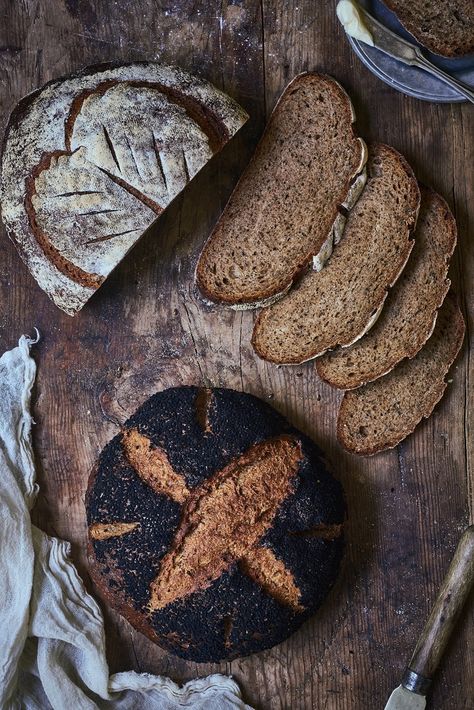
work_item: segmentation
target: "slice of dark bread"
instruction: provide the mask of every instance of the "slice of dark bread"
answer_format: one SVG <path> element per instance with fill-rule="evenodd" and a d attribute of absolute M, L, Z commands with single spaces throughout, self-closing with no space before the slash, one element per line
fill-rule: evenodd
<path fill-rule="evenodd" d="M 328 471 L 323 455 L 316 445 L 267 404 L 253 396 L 226 389 L 177 387 L 153 395 L 126 423 L 122 432 L 105 447 L 89 482 L 86 504 L 89 533 L 90 573 L 101 595 L 137 628 L 161 646 L 191 661 L 212 662 L 260 651 L 284 640 L 319 607 L 335 580 L 342 555 L 345 506 L 341 486 Z"/>
<path fill-rule="evenodd" d="M 258 355 L 267 360 L 282 364 L 300 363 L 319 356 L 336 345 L 350 345 L 370 329 L 377 318 L 387 295 L 387 290 L 398 278 L 406 263 L 413 245 L 411 234 L 416 222 L 420 201 L 419 187 L 412 170 L 403 157 L 391 147 L 382 144 L 369 147 L 368 179 L 363 193 L 349 214 L 343 235 L 325 267 L 319 272 L 309 271 L 302 277 L 300 282 L 284 299 L 260 313 L 254 328 L 252 343 Z"/>
<path fill-rule="evenodd" d="M 411 358 L 416 354 L 430 336 L 434 327 L 438 311 L 448 291 L 450 282 L 447 276 L 450 259 L 455 248 L 457 233 L 455 220 L 445 200 L 435 192 L 421 185 L 421 206 L 414 236 L 415 244 L 406 267 L 388 296 L 381 315 L 371 330 L 362 338 L 350 347 L 337 349 L 317 359 L 316 365 L 319 376 L 334 387 L 346 390 L 358 387 L 387 373 L 399 362 L 406 357 Z"/>
<path fill-rule="evenodd" d="M 297 76 L 285 90 L 275 108 L 253 158 L 239 181 L 223 213 L 203 250 L 197 266 L 196 277 L 199 288 L 207 299 L 242 308 L 252 308 L 272 302 L 290 287 L 295 277 L 314 257 L 327 258 L 331 250 L 334 226 L 338 229 L 343 218 L 339 211 L 342 204 L 349 208 L 363 186 L 364 176 L 354 179 L 363 169 L 366 159 L 365 143 L 354 135 L 353 125 L 355 117 L 350 99 L 338 83 L 330 77 L 312 73 Z"/>
<path fill-rule="evenodd" d="M 433 334 L 424 346 L 414 358 L 401 363 L 387 375 L 359 388 L 345 393 L 339 411 L 337 427 L 338 440 L 347 450 L 360 455 L 370 455 L 395 446 L 408 436 L 423 419 L 429 417 L 447 387 L 445 377 L 461 347 L 465 330 L 464 319 L 455 298 L 449 293 L 440 310 Z"/>
<path fill-rule="evenodd" d="M 385 4 L 397 15 L 400 21 L 411 34 L 423 45 L 434 53 L 450 57 L 461 56 L 474 53 L 474 5 L 473 0 L 384 0 Z"/>

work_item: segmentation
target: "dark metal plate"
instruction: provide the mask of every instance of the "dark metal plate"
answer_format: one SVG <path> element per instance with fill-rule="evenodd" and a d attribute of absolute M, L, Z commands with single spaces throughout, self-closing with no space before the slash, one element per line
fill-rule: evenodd
<path fill-rule="evenodd" d="M 421 69 L 404 64 L 352 37 L 348 37 L 350 44 L 359 58 L 369 70 L 387 84 L 407 95 L 430 102 L 449 103 L 466 101 L 467 99 L 450 87 Z M 423 48 L 424 55 L 437 66 L 474 89 L 474 55 L 451 59 L 440 57 Z M 380 0 L 359 0 L 360 4 L 386 26 L 413 43 L 421 47 L 416 41 L 401 25 L 394 14 L 386 8 Z"/>

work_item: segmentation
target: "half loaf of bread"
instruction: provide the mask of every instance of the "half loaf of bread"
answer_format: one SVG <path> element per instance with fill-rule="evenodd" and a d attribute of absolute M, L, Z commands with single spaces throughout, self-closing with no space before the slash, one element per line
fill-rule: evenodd
<path fill-rule="evenodd" d="M 429 417 L 447 387 L 445 377 L 461 347 L 465 330 L 464 319 L 454 297 L 449 293 L 440 310 L 434 331 L 427 343 L 413 359 L 402 362 L 391 372 L 377 380 L 345 394 L 340 407 L 337 426 L 338 439 L 347 450 L 356 454 L 369 455 L 394 447 L 413 431 L 423 418 Z"/>
<path fill-rule="evenodd" d="M 251 161 L 237 185 L 223 213 L 203 250 L 197 268 L 196 278 L 200 290 L 207 299 L 241 308 L 251 308 L 270 304 L 288 290 L 296 276 L 315 256 L 318 267 L 329 256 L 334 238 L 344 221 L 343 214 L 357 198 L 365 181 L 363 169 L 367 157 L 365 143 L 353 133 L 355 116 L 350 99 L 338 83 L 328 76 L 308 73 L 297 76 L 284 91 L 274 110 L 261 140 Z"/>
<path fill-rule="evenodd" d="M 474 53 L 474 4 L 472 0 L 384 0 L 385 4 L 397 15 L 400 21 L 413 36 L 423 45 L 434 53 L 450 57 L 461 56 Z"/>
<path fill-rule="evenodd" d="M 208 83 L 177 68 L 144 62 L 118 66 L 104 65 L 89 68 L 74 76 L 53 81 L 23 99 L 14 110 L 8 125 L 1 168 L 1 194 L 3 218 L 8 232 L 36 280 L 56 304 L 70 315 L 79 310 L 139 238 L 191 179 L 246 121 L 247 115 L 235 102 Z"/>
<path fill-rule="evenodd" d="M 456 244 L 456 222 L 445 200 L 435 192 L 421 186 L 421 206 L 414 237 L 414 246 L 407 265 L 398 281 L 389 293 L 381 315 L 369 333 L 349 347 L 336 349 L 317 359 L 316 365 L 319 376 L 333 386 L 346 390 L 358 387 L 387 373 L 399 362 L 406 357 L 411 358 L 416 354 L 433 332 L 438 311 L 448 291 L 450 282 L 447 276 L 450 260 Z"/>
<path fill-rule="evenodd" d="M 387 295 L 388 288 L 396 282 L 407 261 L 413 245 L 411 234 L 416 222 L 420 201 L 420 193 L 414 173 L 403 157 L 391 147 L 382 144 L 369 147 L 368 179 L 363 193 L 349 214 L 343 236 L 325 267 L 319 272 L 311 270 L 304 275 L 298 285 L 282 300 L 260 313 L 254 328 L 252 343 L 258 355 L 267 360 L 282 364 L 300 363 L 319 356 L 338 345 L 349 345 L 366 333 L 377 319 Z"/>

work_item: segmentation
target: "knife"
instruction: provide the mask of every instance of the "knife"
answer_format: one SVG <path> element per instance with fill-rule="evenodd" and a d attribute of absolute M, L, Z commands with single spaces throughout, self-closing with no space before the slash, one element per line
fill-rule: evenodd
<path fill-rule="evenodd" d="M 349 0 L 354 11 L 361 19 L 372 37 L 374 47 L 395 59 L 408 65 L 417 67 L 431 74 L 446 83 L 474 104 L 474 91 L 466 85 L 440 69 L 429 61 L 423 54 L 420 48 L 404 39 L 386 27 L 371 15 L 368 11 L 353 0 Z"/>
<path fill-rule="evenodd" d="M 474 582 L 474 525 L 470 525 L 463 533 L 433 608 L 419 639 L 400 685 L 393 691 L 384 710 L 423 710 L 426 705 L 426 694 L 429 689 L 432 678 L 440 662 L 443 653 L 460 612 Z"/>

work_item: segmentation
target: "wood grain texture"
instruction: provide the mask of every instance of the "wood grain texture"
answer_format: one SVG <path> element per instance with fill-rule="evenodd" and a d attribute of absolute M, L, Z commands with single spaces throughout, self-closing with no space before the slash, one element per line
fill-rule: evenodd
<path fill-rule="evenodd" d="M 0 106 L 2 127 L 18 98 L 50 79 L 98 61 L 152 59 L 175 63 L 210 80 L 236 98 L 252 116 L 247 127 L 206 168 L 133 251 L 81 313 L 72 319 L 58 311 L 37 287 L 3 232 L 0 241 L 0 349 L 12 347 L 20 334 L 38 326 L 43 337 L 35 352 L 39 368 L 35 399 L 35 440 L 41 492 L 33 517 L 46 530 L 73 542 L 73 555 L 86 582 L 84 493 L 88 475 L 100 449 L 135 408 L 157 389 L 182 383 L 222 385 L 243 389 L 263 397 L 324 446 L 346 490 L 349 509 L 347 556 L 341 580 L 320 613 L 284 644 L 264 653 L 227 664 L 199 666 L 174 658 L 153 645 L 112 612 L 106 612 L 110 667 L 115 671 L 129 668 L 169 675 L 178 682 L 216 670 L 233 673 L 242 686 L 247 701 L 260 709 L 376 710 L 399 680 L 431 607 L 462 530 L 474 513 L 472 346 L 474 291 L 474 113 L 469 105 L 430 105 L 398 94 L 369 74 L 352 53 L 335 19 L 333 0 L 211 0 L 207 2 L 143 0 L 24 0 L 20 3 L 0 1 Z M 282 369 L 257 361 L 249 345 L 254 315 L 204 306 L 193 288 L 193 271 L 199 251 L 256 142 L 274 102 L 289 79 L 306 68 L 325 71 L 340 80 L 353 97 L 363 136 L 392 144 L 409 158 L 419 177 L 446 197 L 458 220 L 459 242 L 451 274 L 468 319 L 468 341 L 453 370 L 447 394 L 433 416 L 397 449 L 370 459 L 358 459 L 342 452 L 334 437 L 339 394 L 319 381 L 313 364 Z M 474 618 L 471 598 L 433 686 L 432 708 L 471 710 L 474 693 Z"/>

